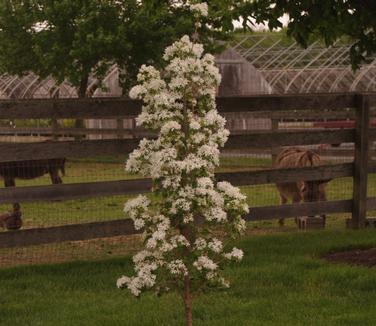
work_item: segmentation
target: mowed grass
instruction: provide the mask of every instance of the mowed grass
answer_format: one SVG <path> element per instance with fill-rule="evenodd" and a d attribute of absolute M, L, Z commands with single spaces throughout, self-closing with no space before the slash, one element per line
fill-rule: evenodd
<path fill-rule="evenodd" d="M 44 202 L 28 202 L 22 203 L 22 207 L 24 222 L 24 228 L 38 227 L 119 219 L 124 218 L 123 205 L 131 196 L 110 196 L 112 197 L 84 198 L 75 200 Z M 63 178 L 65 184 L 72 183 L 107 181 L 130 179 L 140 177 L 125 172 L 124 168 L 125 156 L 107 157 L 91 158 L 83 160 L 68 160 L 66 166 L 66 174 Z M 251 207 L 259 206 L 278 205 L 279 201 L 278 193 L 274 184 L 242 187 L 243 193 L 247 195 L 248 202 Z M 249 169 L 257 169 L 271 167 L 270 159 L 243 157 L 222 157 L 220 171 L 239 171 Z M 330 182 L 327 189 L 329 200 L 348 199 L 352 198 L 352 178 L 340 178 Z M 51 182 L 48 175 L 32 180 L 16 180 L 17 186 L 49 185 Z M 376 196 L 376 175 L 372 174 L 368 180 L 369 196 Z M 10 204 L 0 205 L 0 213 L 10 210 Z"/>
<path fill-rule="evenodd" d="M 195 299 L 193 313 L 195 325 L 364 325 L 375 325 L 376 315 L 376 274 L 374 268 L 354 267 L 341 264 L 331 264 L 322 259 L 322 255 L 333 250 L 376 246 L 375 230 L 350 231 L 340 230 L 326 230 L 313 232 L 291 232 L 263 235 L 251 235 L 235 244 L 246 252 L 243 262 L 226 268 L 225 272 L 232 284 L 229 290 L 207 293 Z M 80 262 L 52 265 L 21 267 L 0 270 L 0 325 L 28 325 L 32 326 L 65 325 L 128 325 L 132 326 L 163 325 L 183 325 L 183 308 L 179 297 L 173 293 L 157 298 L 154 294 L 149 293 L 136 300 L 129 292 L 118 290 L 115 286 L 116 279 L 123 274 L 129 275 L 133 272 L 130 257 L 95 262 Z"/>

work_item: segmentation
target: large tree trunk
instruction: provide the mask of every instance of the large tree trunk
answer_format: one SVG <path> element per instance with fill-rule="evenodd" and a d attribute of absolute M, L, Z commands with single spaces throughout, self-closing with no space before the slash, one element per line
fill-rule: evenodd
<path fill-rule="evenodd" d="M 185 322 L 186 326 L 192 326 L 192 298 L 190 288 L 190 281 L 189 274 L 184 277 L 184 295 L 183 297 L 185 309 Z"/>
<path fill-rule="evenodd" d="M 78 89 L 78 97 L 81 98 L 85 98 L 86 96 L 87 89 L 88 85 L 88 81 L 89 77 L 90 76 L 87 75 L 83 76 L 80 82 L 80 85 Z"/>
<path fill-rule="evenodd" d="M 60 126 L 58 120 L 53 118 L 52 120 L 51 118 L 51 126 L 53 134 L 53 140 L 58 140 L 59 136 L 58 138 L 57 132 Z M 49 92 L 50 92 L 50 97 L 56 99 L 58 99 L 60 94 L 59 87 L 60 86 L 56 86 L 52 88 L 51 88 Z"/>
<path fill-rule="evenodd" d="M 86 98 L 88 83 L 88 75 L 84 75 L 81 80 L 80 85 L 77 92 L 78 98 Z M 75 122 L 75 128 L 84 128 L 84 120 L 82 119 L 76 119 Z M 81 139 L 84 137 L 79 135 L 78 135 L 74 138 L 77 140 Z"/>

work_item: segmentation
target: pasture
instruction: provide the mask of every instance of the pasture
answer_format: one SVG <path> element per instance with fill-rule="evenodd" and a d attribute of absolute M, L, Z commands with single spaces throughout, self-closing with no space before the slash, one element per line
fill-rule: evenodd
<path fill-rule="evenodd" d="M 87 241 L 78 241 L 10 249 L 0 249 L 0 266 L 6 267 L 26 264 L 51 263 L 69 261 L 73 259 L 88 260 L 95 260 L 120 256 L 134 253 L 141 246 L 139 236 L 123 236 L 111 238 L 95 239 Z M 111 220 L 124 218 L 123 205 L 130 195 L 117 196 L 58 201 L 27 203 L 22 204 L 24 220 L 24 228 L 45 227 L 70 224 Z M 139 176 L 127 174 L 124 169 L 125 155 L 123 156 L 104 156 L 85 159 L 68 159 L 66 166 L 66 175 L 63 179 L 64 183 L 75 183 L 137 178 Z M 242 191 L 247 197 L 250 207 L 255 207 L 279 204 L 279 196 L 274 184 L 266 184 L 241 187 Z M 271 159 L 246 157 L 233 157 L 223 156 L 221 160 L 221 166 L 218 172 L 226 172 L 269 168 L 271 164 Z M 339 178 L 330 182 L 327 189 L 329 200 L 348 199 L 352 197 L 352 178 Z M 249 230 L 260 232 L 280 232 L 277 220 L 266 220 L 248 223 Z M 345 221 L 351 214 L 331 214 L 327 220 L 327 229 L 333 230 L 344 229 Z M 48 175 L 31 180 L 17 180 L 17 185 L 24 186 L 47 185 L 51 183 Z M 376 174 L 369 174 L 368 192 L 371 196 L 376 194 Z M 292 219 L 286 219 L 286 228 L 291 231 L 297 229 Z M 8 203 L 0 206 L 0 211 L 7 211 L 11 207 Z M 367 214 L 372 216 L 373 211 Z"/>
<path fill-rule="evenodd" d="M 260 232 L 250 229 L 246 237 L 236 244 L 245 251 L 245 257 L 241 264 L 226 268 L 226 272 L 233 284 L 228 290 L 205 293 L 194 301 L 194 325 L 374 325 L 376 314 L 374 303 L 376 299 L 376 275 L 373 268 L 359 267 L 328 263 L 321 256 L 329 251 L 350 248 L 364 248 L 376 246 L 375 230 L 347 231 L 342 227 L 313 232 L 297 232 L 289 227 L 282 230 Z M 129 257 L 108 260 L 10 268 L 0 270 L 0 325 L 77 325 L 77 321 L 92 325 L 143 325 L 183 325 L 183 307 L 180 303 L 180 299 L 171 293 L 160 298 L 149 292 L 138 300 L 126 291 L 118 290 L 115 285 L 118 276 L 131 273 L 132 265 Z"/>
<path fill-rule="evenodd" d="M 124 202 L 131 196 L 117 196 L 60 201 L 28 203 L 22 205 L 24 220 L 24 227 L 43 227 L 59 225 L 70 223 L 80 223 L 109 220 L 124 218 L 122 210 Z M 140 176 L 127 174 L 124 169 L 125 156 L 117 157 L 100 157 L 82 160 L 68 160 L 66 166 L 66 174 L 63 178 L 63 183 L 76 183 L 106 181 L 125 179 L 134 179 Z M 279 196 L 274 184 L 245 186 L 241 189 L 247 196 L 250 207 L 273 205 L 279 205 Z M 271 159 L 246 157 L 222 157 L 219 172 L 234 172 L 243 170 L 269 168 L 271 164 Z M 352 199 L 352 178 L 338 178 L 328 184 L 328 200 Z M 17 180 L 17 186 L 25 186 L 47 185 L 51 184 L 50 177 L 46 175 L 40 178 L 29 180 Z M 368 185 L 368 192 L 369 196 L 376 194 L 376 174 L 370 174 Z M 10 205 L 0 205 L 0 212 L 8 210 Z"/>

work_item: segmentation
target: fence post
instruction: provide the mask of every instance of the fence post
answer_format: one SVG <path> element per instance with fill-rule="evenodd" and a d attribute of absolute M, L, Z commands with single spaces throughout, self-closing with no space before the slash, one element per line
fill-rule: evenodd
<path fill-rule="evenodd" d="M 277 157 L 277 156 L 281 150 L 281 147 L 273 147 L 271 148 L 272 160 L 272 165 L 274 165 L 275 161 Z M 273 119 L 272 117 L 271 122 L 271 128 L 272 132 L 274 132 L 278 131 L 279 127 L 279 119 Z"/>
<path fill-rule="evenodd" d="M 58 133 L 59 124 L 58 123 L 57 119 L 52 119 L 51 122 L 51 126 L 52 136 L 53 140 L 58 140 L 58 138 L 59 138 L 57 133 Z"/>
<path fill-rule="evenodd" d="M 123 119 L 116 119 L 117 138 L 119 139 L 123 139 L 124 137 L 124 124 Z"/>
<path fill-rule="evenodd" d="M 365 227 L 365 224 L 367 209 L 366 205 L 367 201 L 368 161 L 369 157 L 369 146 L 368 142 L 369 130 L 369 100 L 366 95 L 358 94 L 355 97 L 356 110 L 355 133 L 355 145 L 353 187 L 353 201 L 352 218 L 351 222 L 352 228 L 356 229 Z"/>

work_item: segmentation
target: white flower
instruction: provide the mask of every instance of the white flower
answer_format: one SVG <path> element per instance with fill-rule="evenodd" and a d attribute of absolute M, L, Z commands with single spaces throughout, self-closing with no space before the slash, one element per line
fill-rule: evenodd
<path fill-rule="evenodd" d="M 199 3 L 190 5 L 190 10 L 194 12 L 196 12 L 200 15 L 206 17 L 208 14 L 208 7 L 207 3 L 203 2 L 204 3 Z"/>
<path fill-rule="evenodd" d="M 189 214 L 185 214 L 183 220 L 183 222 L 187 224 L 193 222 L 194 220 L 194 218 L 192 214 L 188 213 Z"/>
<path fill-rule="evenodd" d="M 145 211 L 147 211 L 149 203 L 151 202 L 147 199 L 147 197 L 143 195 L 140 195 L 135 198 L 127 201 L 124 206 L 124 213 L 128 214 L 131 219 L 135 220 L 140 219 L 141 215 L 143 215 Z M 138 221 L 137 223 L 138 225 L 142 224 L 142 222 Z"/>
<path fill-rule="evenodd" d="M 204 134 L 202 133 L 196 133 L 192 136 L 192 140 L 194 144 L 199 144 L 206 140 L 206 138 Z"/>
<path fill-rule="evenodd" d="M 218 265 L 212 261 L 209 257 L 205 256 L 200 256 L 193 264 L 194 267 L 196 267 L 196 269 L 200 271 L 204 269 L 207 270 L 213 271 L 217 269 L 218 267 Z"/>
<path fill-rule="evenodd" d="M 239 261 L 242 260 L 244 253 L 243 255 L 243 251 L 235 247 L 234 247 L 230 253 L 227 253 L 223 255 L 226 258 L 230 260 L 235 260 Z"/>
<path fill-rule="evenodd" d="M 225 288 L 229 288 L 230 287 L 230 283 L 222 277 L 220 278 L 218 279 L 220 280 L 218 280 L 221 285 Z"/>
<path fill-rule="evenodd" d="M 193 43 L 192 50 L 192 51 L 197 58 L 200 58 L 202 55 L 204 51 L 204 48 L 202 44 L 196 44 L 198 43 L 194 44 Z"/>
<path fill-rule="evenodd" d="M 140 282 L 138 278 L 132 278 L 127 284 L 128 289 L 130 290 L 133 295 L 138 296 L 141 292 L 140 288 L 141 286 Z"/>
<path fill-rule="evenodd" d="M 219 151 L 217 146 L 213 144 L 209 144 L 211 145 L 205 145 L 201 146 L 198 150 L 198 156 L 206 158 L 212 161 L 215 165 L 219 165 Z"/>
<path fill-rule="evenodd" d="M 178 275 L 182 274 L 183 275 L 187 275 L 188 273 L 188 271 L 184 263 L 181 259 L 176 259 L 178 260 L 174 260 L 167 264 L 167 267 L 173 275 Z"/>
<path fill-rule="evenodd" d="M 228 182 L 224 181 L 222 182 L 218 182 L 217 184 L 217 188 L 223 192 L 228 196 L 234 199 L 236 199 L 242 201 L 246 200 L 247 198 L 246 196 L 241 193 L 239 188 L 233 186 Z"/>
<path fill-rule="evenodd" d="M 197 180 L 197 186 L 198 188 L 211 189 L 213 188 L 213 181 L 208 177 L 202 177 L 198 179 Z"/>
<path fill-rule="evenodd" d="M 245 231 L 246 229 L 246 224 L 245 219 L 244 221 L 241 217 L 235 224 L 235 229 L 239 232 L 241 233 Z"/>
<path fill-rule="evenodd" d="M 152 254 L 149 251 L 143 250 L 137 253 L 137 254 L 133 256 L 133 262 L 137 264 L 138 264 L 144 261 L 145 259 L 146 258 L 150 256 Z"/>
<path fill-rule="evenodd" d="M 194 120 L 190 122 L 190 128 L 193 130 L 199 130 L 200 128 L 201 127 L 199 122 L 195 120 Z"/>
<path fill-rule="evenodd" d="M 163 242 L 161 246 L 160 247 L 160 251 L 163 253 L 172 251 L 175 247 L 171 244 L 167 242 Z"/>
<path fill-rule="evenodd" d="M 220 253 L 222 251 L 223 247 L 223 245 L 221 241 L 215 238 L 213 238 L 208 244 L 208 248 L 212 250 L 212 251 L 216 253 Z"/>
<path fill-rule="evenodd" d="M 163 125 L 161 129 L 161 134 L 167 134 L 171 131 L 176 131 L 181 130 L 181 126 L 178 122 L 174 121 L 169 121 Z"/>
<path fill-rule="evenodd" d="M 175 211 L 180 210 L 180 211 L 189 212 L 191 208 L 191 201 L 188 200 L 184 198 L 179 198 L 177 199 L 176 199 L 172 207 Z"/>
<path fill-rule="evenodd" d="M 206 272 L 206 277 L 208 280 L 212 280 L 218 277 L 218 274 L 216 272 L 210 271 L 207 273 Z"/>
<path fill-rule="evenodd" d="M 157 244 L 157 240 L 154 238 L 152 237 L 148 239 L 145 246 L 146 246 L 146 248 L 151 250 L 156 248 Z"/>
<path fill-rule="evenodd" d="M 138 230 L 142 229 L 145 225 L 145 221 L 143 219 L 139 218 L 139 219 L 137 218 L 135 219 L 134 220 L 134 226 L 136 230 Z"/>
<path fill-rule="evenodd" d="M 131 279 L 130 278 L 126 276 L 124 276 L 120 277 L 117 281 L 117 283 L 116 283 L 118 288 L 122 288 L 123 287 L 130 282 Z"/>
<path fill-rule="evenodd" d="M 185 236 L 181 235 L 176 235 L 171 238 L 171 243 L 175 246 L 180 246 L 189 247 L 190 245 L 189 241 L 187 240 Z"/>
<path fill-rule="evenodd" d="M 155 240 L 163 240 L 165 237 L 166 233 L 164 231 L 160 230 L 159 230 L 155 232 L 154 232 L 152 236 Z"/>
<path fill-rule="evenodd" d="M 219 115 L 217 111 L 213 109 L 206 113 L 204 120 L 205 124 L 210 126 L 211 125 L 217 125 L 222 127 L 226 126 L 225 125 L 226 120 L 222 117 Z"/>
<path fill-rule="evenodd" d="M 212 221 L 223 222 L 227 220 L 227 214 L 222 208 L 218 207 L 213 207 L 205 214 L 206 218 L 208 221 Z"/>
<path fill-rule="evenodd" d="M 131 99 L 137 99 L 141 97 L 146 91 L 145 87 L 141 85 L 136 85 L 130 90 L 129 95 Z"/>
<path fill-rule="evenodd" d="M 196 249 L 198 250 L 202 250 L 206 248 L 207 244 L 206 240 L 203 238 L 197 238 L 194 244 Z"/>

